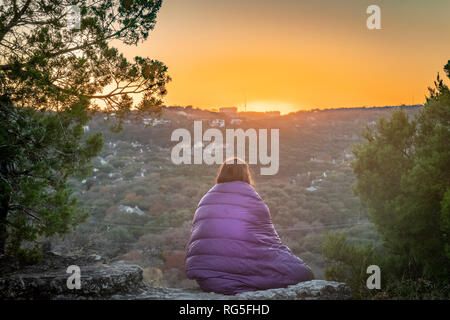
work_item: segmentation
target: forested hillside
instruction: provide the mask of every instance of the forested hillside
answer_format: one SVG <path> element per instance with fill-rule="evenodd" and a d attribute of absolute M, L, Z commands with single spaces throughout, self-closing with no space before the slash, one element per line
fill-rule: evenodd
<path fill-rule="evenodd" d="M 218 165 L 174 165 L 171 161 L 171 148 L 176 142 L 169 141 L 172 131 L 178 128 L 185 128 L 192 131 L 194 120 L 203 120 L 203 131 L 212 126 L 222 130 L 229 128 L 280 128 L 280 166 L 278 174 L 273 176 L 261 176 L 257 165 L 250 166 L 255 179 L 256 189 L 269 206 L 275 226 L 284 243 L 296 254 L 312 266 L 317 278 L 323 278 L 324 263 L 321 249 L 324 233 L 331 230 L 343 233 L 353 244 L 364 244 L 370 241 L 379 242 L 379 238 L 352 189 L 355 179 L 350 164 L 354 158 L 351 147 L 362 141 L 362 127 L 373 126 L 381 116 L 389 118 L 393 108 L 371 108 L 330 110 L 297 112 L 284 116 L 269 114 L 241 113 L 231 116 L 219 113 L 187 108 L 165 108 L 160 119 L 127 117 L 122 132 L 111 132 L 108 128 L 114 122 L 115 114 L 97 113 L 84 129 L 86 138 L 99 131 L 103 133 L 104 146 L 100 156 L 94 159 L 91 176 L 84 180 L 71 179 L 70 185 L 83 208 L 90 213 L 90 217 L 72 233 L 60 238 L 52 238 L 53 250 L 65 254 L 75 253 L 96 254 L 112 259 L 135 263 L 143 267 L 146 280 L 153 285 L 176 287 L 195 287 L 195 282 L 186 279 L 184 272 L 184 249 L 190 233 L 190 224 L 199 200 L 213 185 Z M 404 107 L 405 111 L 410 117 L 419 111 L 421 107 Z"/>

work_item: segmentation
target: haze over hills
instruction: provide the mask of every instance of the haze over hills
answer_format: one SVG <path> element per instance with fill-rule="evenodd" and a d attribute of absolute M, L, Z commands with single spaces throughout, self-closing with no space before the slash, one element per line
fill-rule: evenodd
<path fill-rule="evenodd" d="M 276 114 L 283 115 L 292 114 L 300 112 L 321 111 L 343 110 L 346 109 L 358 110 L 375 109 L 375 108 L 380 109 L 407 108 L 411 108 L 422 107 L 422 104 L 404 105 L 406 104 L 400 105 L 374 106 L 368 107 L 369 106 L 353 107 L 344 107 L 322 108 L 299 109 L 295 111 L 284 114 L 283 112 L 279 111 L 276 107 L 269 110 L 266 108 L 262 111 L 247 110 L 245 103 L 243 107 L 231 107 L 209 108 L 201 108 L 190 105 L 185 106 L 177 105 L 163 106 L 164 109 L 169 110 L 187 111 L 192 112 L 197 112 L 206 111 L 214 113 L 239 113 L 242 117 L 243 115 L 258 114 Z"/>
<path fill-rule="evenodd" d="M 213 185 L 218 165 L 174 165 L 171 160 L 171 148 L 178 142 L 170 141 L 171 133 L 178 128 L 185 128 L 192 132 L 194 120 L 202 120 L 203 128 L 216 128 L 222 131 L 228 128 L 280 129 L 280 162 L 278 174 L 271 176 L 259 176 L 259 165 L 251 165 L 257 190 L 270 208 L 274 224 L 283 241 L 292 251 L 311 265 L 317 278 L 323 278 L 324 263 L 321 251 L 321 242 L 325 231 L 333 230 L 345 233 L 352 242 L 360 244 L 370 241 L 379 242 L 379 237 L 352 191 L 352 186 L 355 181 L 350 165 L 353 159 L 352 146 L 362 141 L 361 132 L 364 126 L 374 126 L 380 117 L 389 117 L 393 107 L 302 111 L 282 116 L 275 113 L 243 113 L 215 112 L 191 108 L 171 107 L 164 109 L 161 117 L 157 119 L 136 119 L 132 115 L 125 120 L 123 131 L 114 134 L 107 129 L 116 116 L 98 113 L 85 128 L 86 136 L 99 131 L 103 133 L 104 147 L 100 156 L 94 159 L 92 175 L 84 181 L 70 180 L 83 208 L 91 214 L 88 220 L 63 239 L 53 239 L 54 250 L 64 254 L 73 253 L 97 254 L 112 259 L 135 263 L 143 266 L 146 280 L 153 285 L 173 287 L 196 287 L 195 282 L 186 279 L 184 272 L 184 249 L 190 233 L 190 224 L 199 200 Z M 416 114 L 421 106 L 402 106 L 409 116 Z"/>

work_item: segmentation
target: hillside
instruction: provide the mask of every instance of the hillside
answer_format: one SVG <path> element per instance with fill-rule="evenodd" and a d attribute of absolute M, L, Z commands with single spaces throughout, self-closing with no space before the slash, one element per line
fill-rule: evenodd
<path fill-rule="evenodd" d="M 324 264 L 321 251 L 321 243 L 324 232 L 333 231 L 345 233 L 354 243 L 379 242 L 379 237 L 352 191 L 352 186 L 355 180 L 350 165 L 353 158 L 352 146 L 362 141 L 361 130 L 365 125 L 374 125 L 381 116 L 389 117 L 392 108 L 347 109 L 299 112 L 284 116 L 252 113 L 231 115 L 194 109 L 166 108 L 160 119 L 136 119 L 132 116 L 125 121 L 123 130 L 118 133 L 109 132 L 108 128 L 114 120 L 114 115 L 97 114 L 85 128 L 86 137 L 100 130 L 104 135 L 104 147 L 101 155 L 94 160 L 92 174 L 88 179 L 80 181 L 73 178 L 70 183 L 82 207 L 91 214 L 88 220 L 63 239 L 51 239 L 53 250 L 62 254 L 97 254 L 110 261 L 122 261 L 139 265 L 143 268 L 144 281 L 151 285 L 184 288 L 193 288 L 197 285 L 184 277 L 184 249 L 190 233 L 190 224 L 198 202 L 213 184 L 218 165 L 174 165 L 171 161 L 171 147 L 177 143 L 170 141 L 171 132 L 179 127 L 192 131 L 194 120 L 202 120 L 204 129 L 214 127 L 223 130 L 227 128 L 280 128 L 280 165 L 278 174 L 273 176 L 260 176 L 257 164 L 250 166 L 254 176 L 257 190 L 269 206 L 275 226 L 283 242 L 312 267 L 317 278 L 323 278 Z M 414 115 L 420 108 L 405 108 L 408 115 Z"/>

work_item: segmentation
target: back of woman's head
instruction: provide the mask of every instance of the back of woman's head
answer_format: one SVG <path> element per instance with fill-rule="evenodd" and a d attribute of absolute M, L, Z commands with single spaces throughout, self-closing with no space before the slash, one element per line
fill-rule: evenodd
<path fill-rule="evenodd" d="M 216 183 L 220 183 L 236 181 L 242 181 L 247 183 L 253 186 L 253 181 L 251 175 L 248 164 L 244 161 L 236 157 L 232 158 L 228 158 L 220 167 L 216 179 Z"/>

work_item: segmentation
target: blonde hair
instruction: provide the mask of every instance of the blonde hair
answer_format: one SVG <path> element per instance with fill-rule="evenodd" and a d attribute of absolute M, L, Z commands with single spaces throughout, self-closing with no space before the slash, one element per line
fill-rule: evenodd
<path fill-rule="evenodd" d="M 228 159 L 223 162 L 218 171 L 216 178 L 216 183 L 221 183 L 235 181 L 242 181 L 247 183 L 253 186 L 253 182 L 251 174 L 249 168 L 248 164 L 244 161 L 237 157 L 233 157 Z"/>

